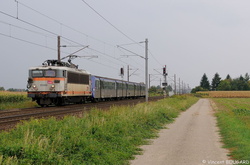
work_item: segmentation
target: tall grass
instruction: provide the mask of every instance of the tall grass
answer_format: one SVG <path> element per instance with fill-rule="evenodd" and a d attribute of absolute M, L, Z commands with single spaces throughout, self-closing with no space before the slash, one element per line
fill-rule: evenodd
<path fill-rule="evenodd" d="M 216 102 L 218 109 L 216 115 L 217 115 L 218 123 L 219 128 L 220 126 L 221 133 L 225 147 L 231 150 L 230 156 L 234 159 L 239 160 L 246 160 L 250 161 L 250 110 L 250 99 L 248 98 L 237 98 L 231 99 L 227 98 L 227 99 L 223 98 L 225 99 L 212 99 Z"/>
<path fill-rule="evenodd" d="M 40 120 L 35 119 L 20 125 L 14 130 L 0 134 L 0 164 L 87 164 L 128 164 L 129 160 L 134 158 L 133 155 L 140 154 L 140 150 L 137 146 L 148 143 L 148 139 L 156 137 L 158 129 L 164 128 L 164 124 L 171 122 L 177 117 L 180 112 L 186 109 L 196 102 L 198 98 L 190 97 L 183 97 L 179 98 L 170 98 L 147 104 L 145 103 L 134 106 L 113 107 L 108 111 L 102 111 L 94 108 L 92 111 L 80 118 L 69 116 L 59 121 L 53 118 Z"/>
<path fill-rule="evenodd" d="M 14 92 L 0 91 L 0 110 L 10 109 L 17 108 L 21 108 L 32 107 L 36 106 L 36 103 L 31 101 L 31 99 L 27 97 L 27 93 L 25 92 Z"/>
<path fill-rule="evenodd" d="M 15 102 L 19 102 L 23 101 L 28 100 L 27 95 L 26 97 L 27 93 L 25 92 L 13 92 L 1 91 L 0 94 L 0 103 L 4 103 L 9 102 L 13 103 Z"/>

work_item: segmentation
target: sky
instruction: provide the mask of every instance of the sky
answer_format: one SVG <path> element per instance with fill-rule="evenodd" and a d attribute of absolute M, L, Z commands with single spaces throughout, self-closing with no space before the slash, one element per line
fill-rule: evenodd
<path fill-rule="evenodd" d="M 249 72 L 250 52 L 250 0 L 139 0 L 135 1 L 129 0 L 124 1 L 110 0 L 101 1 L 93 0 L 85 0 L 65 1 L 55 0 L 51 1 L 45 0 L 41 1 L 33 0 L 0 0 L 0 54 L 1 59 L 0 72 L 0 87 L 25 89 L 28 77 L 28 68 L 35 66 L 40 66 L 46 59 L 57 59 L 57 36 L 61 35 L 61 45 L 67 47 L 61 47 L 61 58 L 71 54 L 88 45 L 88 47 L 74 54 L 83 57 L 72 60 L 82 69 L 86 70 L 92 74 L 101 76 L 127 80 L 127 69 L 129 65 L 130 81 L 145 82 L 145 59 L 139 56 L 145 57 L 145 40 L 148 39 L 150 85 L 159 85 L 163 82 L 162 69 L 166 64 L 168 75 L 167 80 L 169 84 L 174 84 L 174 76 L 176 76 L 176 84 L 180 82 L 191 88 L 198 86 L 205 72 L 210 82 L 217 72 L 223 80 L 229 74 L 232 78 L 236 78 Z M 120 76 L 120 67 L 123 67 L 125 72 L 124 78 Z"/>

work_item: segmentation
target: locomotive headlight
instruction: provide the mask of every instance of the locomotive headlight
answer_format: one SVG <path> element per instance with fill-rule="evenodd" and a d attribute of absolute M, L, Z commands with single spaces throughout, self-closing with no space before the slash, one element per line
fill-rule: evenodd
<path fill-rule="evenodd" d="M 55 85 L 53 84 L 52 83 L 50 90 L 54 90 L 55 89 Z"/>
<path fill-rule="evenodd" d="M 33 84 L 32 86 L 34 90 L 38 90 L 38 89 L 36 85 L 37 84 Z"/>

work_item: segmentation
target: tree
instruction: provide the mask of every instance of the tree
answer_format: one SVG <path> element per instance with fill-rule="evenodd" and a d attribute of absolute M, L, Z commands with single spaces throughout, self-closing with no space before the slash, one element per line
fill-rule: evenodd
<path fill-rule="evenodd" d="M 249 90 L 249 85 L 247 79 L 249 78 L 245 77 L 245 78 L 241 75 L 240 77 L 232 80 L 231 84 L 232 88 L 230 89 L 235 90 Z"/>
<path fill-rule="evenodd" d="M 173 91 L 173 89 L 169 84 L 167 87 L 168 92 L 169 91 Z"/>
<path fill-rule="evenodd" d="M 203 89 L 202 87 L 198 86 L 194 88 L 191 90 L 191 93 L 195 93 L 199 91 L 207 91 L 207 89 Z"/>
<path fill-rule="evenodd" d="M 207 77 L 205 73 L 204 72 L 204 76 L 203 74 L 201 81 L 200 82 L 200 87 L 202 87 L 204 89 L 210 90 L 210 84 Z"/>
<path fill-rule="evenodd" d="M 228 74 L 226 77 L 227 80 L 232 80 L 231 76 Z"/>
<path fill-rule="evenodd" d="M 211 83 L 212 90 L 217 90 L 217 88 L 220 83 L 221 79 L 218 73 L 217 72 L 214 76 L 214 78 L 212 80 L 212 85 Z"/>
<path fill-rule="evenodd" d="M 246 73 L 245 77 L 241 76 L 240 76 L 239 80 L 241 80 L 239 82 L 240 90 L 249 90 L 248 82 L 249 78 L 249 75 Z"/>
<path fill-rule="evenodd" d="M 224 91 L 230 91 L 231 89 L 231 83 L 229 79 L 224 79 L 226 80 L 222 80 L 219 85 L 218 84 L 217 90 Z"/>
<path fill-rule="evenodd" d="M 149 93 L 156 93 L 157 91 L 157 87 L 155 86 L 151 86 L 149 89 Z"/>
<path fill-rule="evenodd" d="M 159 94 L 163 92 L 161 87 L 158 85 L 157 87 L 155 86 L 151 86 L 149 89 L 149 93 L 152 94 Z"/>
<path fill-rule="evenodd" d="M 250 78 L 248 73 L 246 73 L 244 79 L 247 83 L 248 82 Z"/>
<path fill-rule="evenodd" d="M 0 87 L 0 91 L 5 91 L 4 87 Z"/>

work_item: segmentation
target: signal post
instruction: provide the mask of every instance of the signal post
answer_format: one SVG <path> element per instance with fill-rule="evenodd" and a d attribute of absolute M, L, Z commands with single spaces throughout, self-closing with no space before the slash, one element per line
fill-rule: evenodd
<path fill-rule="evenodd" d="M 167 97 L 167 84 L 168 86 L 167 82 L 167 78 L 166 78 L 168 74 L 167 73 L 166 68 L 166 64 L 163 68 L 163 72 L 164 82 L 162 84 L 163 88 L 163 92 L 164 98 Z"/>

